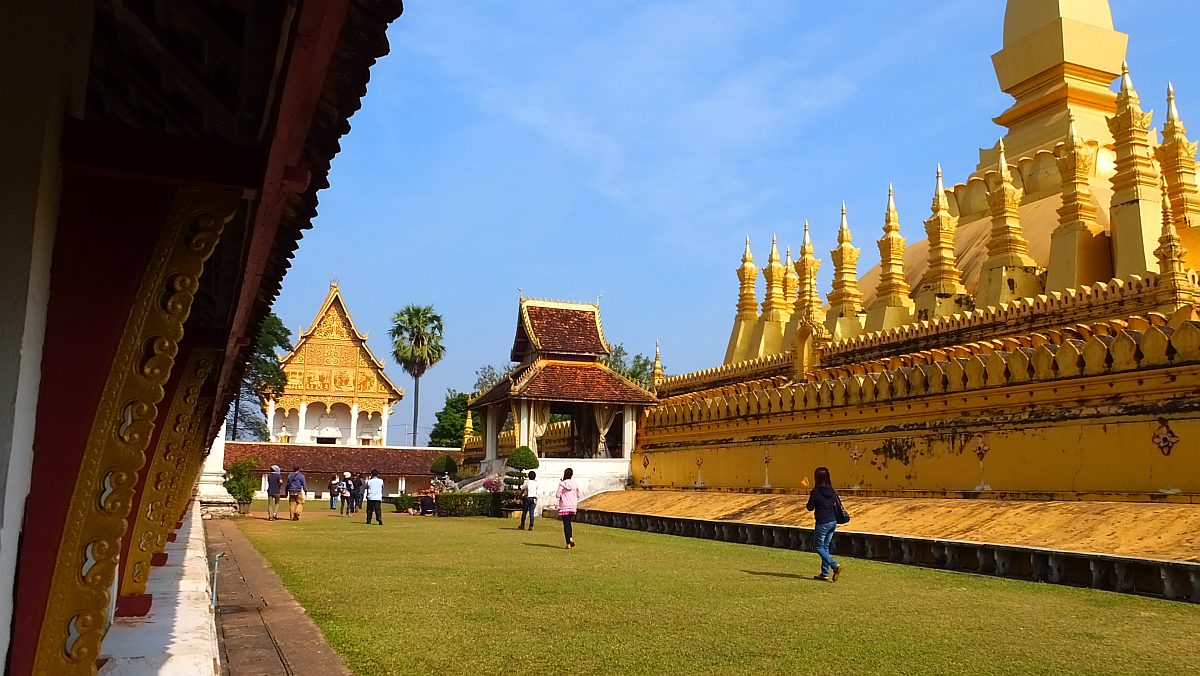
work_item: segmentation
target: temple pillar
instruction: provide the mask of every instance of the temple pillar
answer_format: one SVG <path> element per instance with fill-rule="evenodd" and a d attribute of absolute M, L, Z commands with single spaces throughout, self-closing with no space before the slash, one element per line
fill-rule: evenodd
<path fill-rule="evenodd" d="M 1 113 L 0 144 L 5 153 L 0 183 L 0 232 L 4 232 L 4 246 L 0 248 L 0 301 L 6 312 L 0 325 L 0 581 L 0 655 L 8 655 L 13 615 L 13 582 L 16 577 L 20 533 L 32 476 L 34 434 L 51 279 L 51 260 L 57 226 L 61 187 L 61 130 L 64 117 L 81 114 L 86 87 L 93 3 L 39 3 L 8 12 L 1 32 L 6 58 L 0 61 L 0 77 L 10 94 Z"/>
<path fill-rule="evenodd" d="M 520 400 L 518 403 L 518 418 L 519 422 L 518 429 L 518 437 L 517 446 L 530 446 L 530 439 L 532 426 L 530 423 L 530 402 L 526 400 Z"/>
<path fill-rule="evenodd" d="M 267 411 L 266 420 L 269 436 L 269 440 L 273 442 L 277 441 L 277 437 L 275 429 L 274 420 L 276 409 L 276 403 L 273 397 L 267 401 Z"/>
<path fill-rule="evenodd" d="M 491 470 L 491 466 L 498 457 L 498 438 L 500 429 L 500 425 L 497 406 L 489 405 L 485 409 L 485 427 L 484 432 L 485 462 L 487 466 L 486 472 Z"/>
<path fill-rule="evenodd" d="M 199 484 L 199 498 L 202 510 L 206 512 L 216 512 L 229 513 L 236 512 L 237 507 L 235 499 L 228 493 L 223 484 L 225 478 L 224 461 L 224 445 L 226 433 L 226 425 L 223 421 L 217 433 L 213 440 L 203 463 Z"/>
<path fill-rule="evenodd" d="M 295 439 L 297 443 L 310 443 L 310 436 L 306 427 L 306 421 L 308 402 L 305 401 L 300 403 L 298 426 Z"/>
<path fill-rule="evenodd" d="M 358 432 L 358 424 L 359 408 L 357 402 L 351 405 L 350 438 L 347 445 L 359 445 Z"/>
<path fill-rule="evenodd" d="M 381 419 L 381 424 L 379 433 L 381 440 L 380 446 L 387 446 L 388 425 L 388 421 L 390 410 L 390 405 L 386 403 L 382 406 Z"/>
<path fill-rule="evenodd" d="M 634 406 L 626 404 L 623 408 L 623 417 L 622 452 L 625 459 L 630 459 L 634 448 L 638 411 Z"/>

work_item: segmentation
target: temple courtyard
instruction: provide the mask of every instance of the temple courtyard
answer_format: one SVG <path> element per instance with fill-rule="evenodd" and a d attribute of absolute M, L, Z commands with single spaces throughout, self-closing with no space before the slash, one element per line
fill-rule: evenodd
<path fill-rule="evenodd" d="M 559 522 L 541 519 L 533 532 L 518 531 L 514 520 L 479 518 L 422 518 L 385 512 L 383 527 L 334 516 L 314 501 L 301 522 L 266 522 L 257 502 L 254 515 L 223 525 L 236 527 L 264 558 L 354 674 L 465 673 L 765 673 L 1015 673 L 1096 674 L 1185 673 L 1200 670 L 1200 646 L 1194 641 L 1200 606 L 1111 593 L 847 559 L 843 578 L 836 585 L 809 580 L 818 567 L 816 554 L 583 525 L 576 526 L 577 549 L 565 551 Z M 275 628 L 274 642 L 287 643 L 291 629 Z M 284 617 L 302 612 L 285 606 L 273 609 Z"/>

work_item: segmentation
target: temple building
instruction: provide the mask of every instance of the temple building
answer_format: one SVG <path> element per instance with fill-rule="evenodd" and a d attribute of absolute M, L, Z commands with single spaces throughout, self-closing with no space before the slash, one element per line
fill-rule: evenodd
<path fill-rule="evenodd" d="M 139 3 L 78 1 L 22 4 L 5 13 L 0 74 L 6 93 L 0 132 L 3 160 L 0 265 L 0 463 L 0 648 L 5 674 L 214 673 L 220 664 L 200 510 L 191 498 L 207 452 L 238 386 L 251 347 L 304 231 L 311 227 L 334 154 L 362 102 L 373 64 L 390 49 L 385 29 L 403 10 L 399 0 L 297 0 L 285 3 L 228 1 Z"/>
<path fill-rule="evenodd" d="M 1000 50 L 992 58 L 998 82 L 1014 103 L 994 120 L 1005 129 L 979 153 L 977 170 L 955 182 L 931 170 L 932 201 L 921 235 L 915 234 L 889 194 L 880 196 L 879 265 L 860 277 L 855 232 L 862 238 L 861 218 L 842 209 L 832 263 L 834 284 L 824 299 L 817 289 L 818 258 L 805 225 L 800 250 L 788 270 L 774 240 L 762 270 L 766 294 L 759 296 L 759 272 L 748 240 L 737 268 L 736 314 L 722 365 L 691 373 L 654 377 L 660 405 L 646 410 L 631 467 L 636 484 L 646 487 L 800 490 L 816 466 L 828 466 L 838 487 L 868 495 L 1200 502 L 1200 200 L 1197 188 L 1196 142 L 1190 140 L 1172 86 L 1161 83 L 1161 137 L 1152 131 L 1156 117 L 1125 58 L 1128 37 L 1115 29 L 1107 0 L 1008 0 Z"/>
<path fill-rule="evenodd" d="M 272 442 L 382 446 L 387 444 L 387 422 L 394 404 L 404 397 L 403 391 L 386 376 L 383 362 L 376 358 L 367 345 L 366 336 L 358 331 L 347 309 L 337 283 L 332 283 L 323 304 L 309 328 L 301 334 L 293 349 L 282 359 L 282 367 L 287 376 L 287 384 L 281 396 L 264 402 Z"/>
<path fill-rule="evenodd" d="M 657 403 L 655 395 L 601 361 L 612 352 L 603 332 L 598 304 L 522 298 L 519 303 L 514 342 L 509 355 L 515 366 L 499 383 L 469 399 L 468 409 L 483 415 L 481 429 L 468 428 L 464 436 L 464 467 L 484 473 L 502 471 L 505 459 L 515 447 L 527 446 L 541 458 L 540 471 L 554 477 L 570 465 L 587 493 L 624 487 L 642 410 Z M 554 482 L 546 481 L 542 488 L 552 493 Z"/>

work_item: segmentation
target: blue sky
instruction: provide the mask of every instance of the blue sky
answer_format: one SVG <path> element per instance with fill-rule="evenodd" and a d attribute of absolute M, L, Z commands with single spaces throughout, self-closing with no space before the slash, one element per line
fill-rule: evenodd
<path fill-rule="evenodd" d="M 1001 47 L 1003 0 L 848 0 L 838 3 L 732 0 L 558 2 L 407 0 L 404 14 L 388 31 L 393 51 L 375 66 L 363 108 L 353 117 L 311 231 L 307 232 L 274 309 L 294 332 L 310 323 L 332 279 L 338 279 L 354 319 L 394 379 L 411 394 L 395 408 L 389 442 L 410 429 L 412 380 L 390 361 L 387 334 L 392 312 L 409 303 L 431 304 L 445 316 L 447 356 L 423 377 L 419 440 L 422 444 L 447 389 L 471 390 L 478 366 L 507 364 L 519 295 L 601 302 L 606 335 L 632 352 L 652 354 L 658 338 L 668 374 L 707 368 L 721 362 L 736 304 L 736 270 L 747 234 L 760 266 L 765 264 L 771 235 L 796 248 L 807 217 L 822 266 L 822 293 L 827 292 L 841 200 L 846 200 L 856 245 L 862 247 L 860 274 L 875 264 L 888 183 L 894 181 L 903 230 L 911 242 L 922 238 L 937 162 L 944 166 L 948 183 L 960 181 L 975 167 L 979 147 L 991 147 L 1003 130 L 990 121 L 1012 102 L 997 86 L 989 57 Z M 1174 82 L 1183 119 L 1200 129 L 1200 78 L 1190 34 L 1172 26 L 1200 26 L 1200 3 L 1111 0 L 1117 29 L 1131 34 L 1129 60 L 1135 84 L 1160 125 L 1168 79 Z"/>

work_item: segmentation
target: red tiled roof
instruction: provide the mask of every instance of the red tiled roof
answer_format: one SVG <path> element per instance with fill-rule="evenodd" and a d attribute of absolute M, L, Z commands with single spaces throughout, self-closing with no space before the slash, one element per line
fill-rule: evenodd
<path fill-rule="evenodd" d="M 224 448 L 224 467 L 229 468 L 233 463 L 255 456 L 259 461 L 257 470 L 266 471 L 273 464 L 278 465 L 286 472 L 298 465 L 302 471 L 313 475 L 341 473 L 345 471 L 364 472 L 377 469 L 384 475 L 431 476 L 430 467 L 435 459 L 447 452 L 460 464 L 464 456 L 459 449 L 417 448 L 268 443 L 226 441 Z"/>
<path fill-rule="evenodd" d="M 530 348 L 544 354 L 604 356 L 610 351 L 603 337 L 597 309 L 595 305 L 555 303 L 525 299 L 521 302 L 517 331 L 512 351 L 513 361 L 521 361 Z"/>
<path fill-rule="evenodd" d="M 649 392 L 600 363 L 587 362 L 537 361 L 531 368 L 528 374 L 516 380 L 510 395 L 515 398 L 560 401 L 651 405 L 657 403 L 657 399 Z"/>

